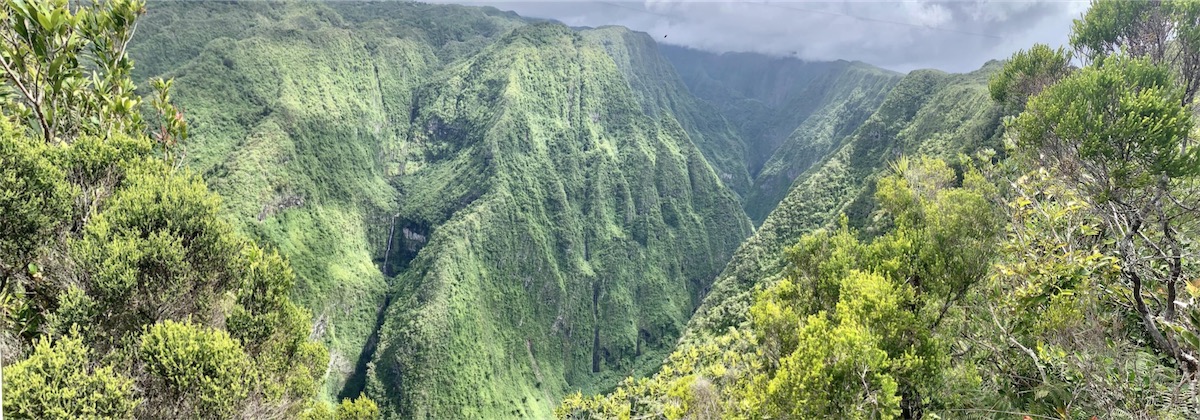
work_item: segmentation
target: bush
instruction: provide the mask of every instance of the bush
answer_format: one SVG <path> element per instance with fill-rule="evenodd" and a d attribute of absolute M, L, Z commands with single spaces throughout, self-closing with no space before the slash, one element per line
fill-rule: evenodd
<path fill-rule="evenodd" d="M 219 200 L 198 178 L 176 174 L 160 162 L 147 162 L 129 171 L 127 184 L 115 193 L 104 208 L 85 227 L 84 238 L 75 242 L 72 250 L 91 277 L 89 291 L 102 307 L 101 313 L 111 314 L 101 321 L 115 332 L 112 338 L 120 338 L 119 332 L 136 331 L 144 325 L 165 319 L 180 319 L 191 314 L 205 316 L 216 298 L 236 285 L 231 268 L 242 245 L 219 215 Z"/>
<path fill-rule="evenodd" d="M 372 400 L 364 396 L 360 396 L 354 400 L 344 399 L 338 406 L 336 412 L 336 420 L 372 420 L 378 418 L 380 413 L 377 404 Z"/>
<path fill-rule="evenodd" d="M 223 331 L 189 323 L 182 323 L 169 320 L 149 327 L 143 336 L 140 348 L 141 359 L 150 378 L 151 385 L 145 394 L 155 396 L 155 409 L 170 411 L 166 413 L 154 413 L 170 417 L 197 417 L 228 418 L 234 415 L 248 395 L 250 387 L 246 379 L 251 369 L 251 364 L 240 344 Z"/>
<path fill-rule="evenodd" d="M 50 237 L 55 227 L 67 219 L 70 213 L 71 187 L 64 180 L 64 173 L 47 158 L 46 146 L 37 141 L 16 134 L 5 120 L 0 123 L 0 210 L 5 222 L 0 224 L 0 269 L 15 271 L 23 267 L 33 252 Z M 0 276 L 11 274 L 0 272 Z"/>
<path fill-rule="evenodd" d="M 4 387 L 3 412 L 12 418 L 132 418 L 135 408 L 139 402 L 132 395 L 133 380 L 114 372 L 110 367 L 91 368 L 89 364 L 90 352 L 78 337 L 68 337 L 52 344 L 49 340 L 39 340 L 31 357 L 3 369 Z"/>

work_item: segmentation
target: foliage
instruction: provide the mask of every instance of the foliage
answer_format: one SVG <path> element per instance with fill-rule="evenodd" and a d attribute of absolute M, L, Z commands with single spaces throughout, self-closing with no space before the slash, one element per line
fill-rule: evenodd
<path fill-rule="evenodd" d="M 127 187 L 116 192 L 86 226 L 81 240 L 74 243 L 73 251 L 84 269 L 91 273 L 90 294 L 104 306 L 123 310 L 105 313 L 99 322 L 118 340 L 124 332 L 138 330 L 140 326 L 167 319 L 181 319 L 190 314 L 205 314 L 215 309 L 216 299 L 236 285 L 231 268 L 235 261 L 232 254 L 241 246 L 218 215 L 219 202 L 197 178 L 175 173 L 153 162 L 128 173 Z"/>
<path fill-rule="evenodd" d="M 1176 321 L 1178 288 L 1183 280 L 1183 246 L 1177 238 L 1194 218 L 1185 210 L 1181 214 L 1175 206 L 1187 180 L 1200 174 L 1200 150 L 1192 146 L 1189 137 L 1192 126 L 1189 111 L 1180 105 L 1182 92 L 1175 86 L 1168 69 L 1143 60 L 1113 55 L 1049 88 L 1031 100 L 1028 109 L 1014 123 L 1019 145 L 1042 157 L 1041 165 L 1056 167 L 1056 174 L 1074 182 L 1081 196 L 1098 215 L 1115 242 L 1110 252 L 1120 258 L 1122 282 L 1129 285 L 1132 303 L 1154 345 L 1195 370 L 1197 361 L 1190 350 L 1181 348 L 1174 338 L 1159 330 L 1159 322 L 1172 323 Z M 1155 307 L 1146 305 L 1144 286 L 1151 290 L 1165 289 L 1165 305 Z"/>
<path fill-rule="evenodd" d="M 1144 60 L 1116 56 L 1103 61 L 1061 81 L 1030 100 L 1028 109 L 1015 122 L 1018 145 L 1044 151 L 1050 164 L 1063 167 L 1065 176 L 1082 181 L 1086 178 L 1094 181 L 1080 184 L 1098 202 L 1131 200 L 1135 191 L 1163 182 L 1163 178 L 1179 178 L 1200 173 L 1195 149 L 1185 147 L 1192 124 L 1186 109 L 1180 105 L 1180 91 L 1174 87 L 1168 70 Z M 1097 118 L 1098 115 L 1113 115 L 1108 118 Z"/>
<path fill-rule="evenodd" d="M 345 399 L 339 403 L 336 410 L 336 420 L 371 420 L 379 417 L 379 409 L 374 401 L 364 396 L 361 396 L 353 400 Z"/>
<path fill-rule="evenodd" d="M 1087 12 L 1073 23 L 1070 41 L 1071 46 L 1090 62 L 1096 63 L 1111 55 L 1124 54 L 1145 59 L 1154 64 L 1163 66 L 1177 77 L 1183 105 L 1190 104 L 1200 86 L 1200 4 L 1191 0 L 1171 0 L 1147 2 L 1131 2 L 1108 0 L 1093 0 Z"/>
<path fill-rule="evenodd" d="M 70 216 L 71 186 L 63 180 L 63 171 L 49 159 L 47 146 L 38 141 L 27 138 L 19 133 L 6 121 L 0 121 L 0 214 L 4 214 L 5 222 L 0 228 L 0 282 L 0 293 L 4 293 L 9 277 L 24 269 L 27 264 L 33 260 L 34 254 L 39 245 L 51 239 L 54 230 Z"/>
<path fill-rule="evenodd" d="M 1009 126 L 1009 137 L 1019 153 L 1009 162 L 1008 237 L 988 284 L 968 299 L 987 312 L 965 313 L 957 323 L 964 357 L 956 362 L 955 375 L 981 390 L 954 403 L 954 410 L 968 412 L 1025 412 L 1031 415 L 1076 418 L 1099 415 L 1135 418 L 1188 418 L 1199 407 L 1194 380 L 1197 318 L 1186 280 L 1194 274 L 1188 232 L 1196 232 L 1194 209 L 1185 201 L 1192 195 L 1199 162 L 1193 144 L 1191 103 L 1196 78 L 1190 34 L 1195 31 L 1194 2 L 1132 2 L 1099 1 L 1075 24 L 1071 43 L 1088 65 L 1036 93 Z M 1008 66 L 1024 66 L 1015 58 Z"/>
<path fill-rule="evenodd" d="M 372 420 L 380 417 L 379 409 L 376 403 L 365 395 L 354 399 L 344 399 L 334 406 L 320 401 L 313 401 L 305 410 L 300 413 L 299 418 L 305 420 Z"/>
<path fill-rule="evenodd" d="M 249 385 L 245 381 L 252 364 L 239 343 L 231 338 L 228 333 L 186 322 L 182 323 L 168 320 L 149 327 L 141 339 L 139 357 L 145 364 L 149 377 L 152 399 L 148 406 L 159 415 L 172 416 L 209 416 L 215 418 L 227 417 L 235 413 L 239 405 L 249 395 Z"/>
<path fill-rule="evenodd" d="M 142 9 L 141 2 L 118 0 L 84 5 L 66 1 L 32 2 L 10 0 L 0 8 L 5 25 L 0 31 L 0 58 L 7 87 L 19 92 L 5 97 L 0 120 L 0 208 L 21 223 L 5 224 L 0 239 L 4 284 L 0 285 L 0 337 L 7 349 L 33 348 L 30 354 L 4 354 L 19 361 L 5 367 L 5 411 L 17 415 L 61 417 L 204 416 L 288 417 L 297 414 L 300 402 L 314 397 L 329 360 L 325 347 L 308 339 L 312 317 L 289 299 L 294 278 L 287 261 L 252 244 L 223 220 L 221 200 L 195 175 L 177 168 L 176 144 L 187 136 L 187 124 L 171 101 L 169 80 L 154 83 L 158 97 L 150 104 L 164 119 L 153 141 L 146 132 L 130 76 L 133 62 L 124 53 Z M 156 148 L 165 153 L 165 160 L 155 156 Z"/>
<path fill-rule="evenodd" d="M 778 417 L 814 418 L 849 414 L 859 418 L 894 418 L 900 415 L 900 399 L 895 378 L 888 372 L 889 358 L 887 352 L 879 348 L 871 327 L 863 325 L 859 317 L 878 315 L 882 318 L 894 314 L 897 309 L 892 290 L 885 278 L 855 271 L 846 280 L 847 292 L 864 291 L 875 295 L 862 300 L 849 296 L 839 301 L 838 316 L 832 324 L 824 312 L 809 316 L 806 321 L 792 325 L 800 325 L 799 331 L 784 331 L 786 335 L 793 335 L 794 348 L 777 361 L 778 367 L 772 374 L 761 374 L 755 377 L 745 394 L 745 405 L 753 417 L 773 418 Z M 864 290 L 859 288 L 859 282 L 873 283 L 870 287 L 883 286 L 881 290 Z M 755 315 L 755 323 L 768 322 L 763 315 Z M 861 309 L 869 309 L 877 314 L 861 313 Z M 777 286 L 790 287 L 785 279 Z M 752 313 L 761 313 L 752 307 Z M 765 300 L 761 298 L 756 307 Z"/>
<path fill-rule="evenodd" d="M 5 24 L 0 32 L 0 64 L 10 85 L 18 94 L 16 102 L 10 104 L 11 112 L 36 123 L 36 135 L 45 142 L 70 141 L 80 135 L 106 135 L 113 132 L 128 133 L 140 131 L 144 125 L 137 108 L 140 102 L 130 76 L 132 64 L 125 51 L 136 29 L 136 18 L 145 11 L 144 0 L 110 0 L 90 6 L 71 6 L 67 0 L 36 1 L 6 0 L 0 8 L 0 18 Z"/>
<path fill-rule="evenodd" d="M 999 72 L 989 81 L 989 89 L 992 99 L 1003 104 L 1015 114 L 1023 110 L 1028 99 L 1059 80 L 1070 73 L 1072 56 L 1070 52 L 1061 47 L 1056 50 L 1044 44 L 1036 44 L 1028 50 L 1021 50 L 1014 54 Z"/>
<path fill-rule="evenodd" d="M 712 393 L 734 399 L 734 404 L 718 404 L 722 416 L 739 418 L 820 417 L 854 414 L 868 419 L 921 415 L 947 397 L 939 392 L 952 379 L 944 376 L 950 356 L 940 334 L 948 311 L 966 297 L 968 291 L 986 278 L 998 228 L 998 215 L 990 205 L 996 191 L 978 170 L 968 168 L 961 176 L 942 161 L 927 158 L 913 161 L 902 159 L 894 164 L 893 174 L 880 180 L 876 198 L 880 204 L 879 222 L 891 227 L 883 235 L 865 242 L 849 229 L 845 218 L 837 231 L 817 230 L 786 251 L 789 263 L 785 277 L 756 292 L 749 312 L 748 334 L 732 329 L 713 342 L 679 349 L 652 379 L 623 385 L 611 394 L 590 399 L 569 398 L 558 412 L 560 417 L 581 418 L 627 412 L 633 415 L 671 415 L 674 406 L 662 401 L 689 401 L 686 384 L 705 378 L 718 386 Z"/>
<path fill-rule="evenodd" d="M 6 416 L 14 418 L 133 418 L 134 409 L 141 402 L 135 397 L 132 380 L 109 366 L 94 366 L 91 357 L 91 352 L 79 337 L 68 337 L 53 341 L 44 339 L 37 342 L 34 351 L 25 359 L 3 368 L 4 389 L 3 410 Z"/>

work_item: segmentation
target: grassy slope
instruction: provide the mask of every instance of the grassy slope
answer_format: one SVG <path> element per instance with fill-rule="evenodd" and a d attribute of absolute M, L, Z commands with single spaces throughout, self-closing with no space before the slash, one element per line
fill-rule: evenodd
<path fill-rule="evenodd" d="M 745 191 L 744 207 L 753 220 L 760 223 L 789 191 L 794 179 L 831 152 L 878 108 L 887 94 L 900 79 L 900 75 L 857 62 L 812 62 L 742 53 L 713 54 L 677 47 L 664 47 L 663 51 L 679 70 L 683 79 L 696 95 L 716 105 L 729 120 L 740 122 L 738 130 L 747 147 L 746 163 L 754 179 L 751 187 Z"/>
<path fill-rule="evenodd" d="M 888 162 L 901 155 L 929 154 L 948 158 L 983 147 L 993 147 L 998 140 L 999 112 L 987 95 L 987 77 L 999 67 L 991 63 L 982 69 L 968 74 L 947 74 L 926 70 L 910 72 L 890 93 L 880 108 L 830 155 L 799 176 L 788 195 L 766 219 L 760 229 L 738 249 L 691 320 L 675 353 L 684 353 L 705 343 L 722 343 L 717 339 L 732 328 L 747 330 L 747 312 L 755 285 L 767 284 L 777 279 L 783 269 L 782 250 L 808 231 L 834 223 L 839 214 L 846 214 L 853 224 L 861 226 L 872 211 L 873 182 L 885 169 Z M 672 372 L 693 372 L 687 367 L 665 366 L 655 379 L 667 383 Z"/>
<path fill-rule="evenodd" d="M 401 210 L 405 225 L 420 226 L 447 213 L 428 209 L 457 209 L 438 227 L 397 284 L 382 333 L 368 388 L 394 415 L 407 418 L 546 417 L 564 392 L 575 389 L 600 390 L 628 374 L 650 370 L 675 341 L 711 278 L 750 229 L 734 195 L 725 187 L 671 114 L 647 115 L 617 64 L 600 43 L 558 25 L 540 24 L 520 28 L 492 47 L 420 90 L 409 144 L 417 149 L 403 179 L 405 194 L 434 198 Z M 431 189 L 454 192 L 446 196 L 429 195 Z"/>
<path fill-rule="evenodd" d="M 463 23 L 463 27 L 428 31 L 411 17 L 434 6 L 396 5 L 369 10 L 365 4 L 333 5 L 256 2 L 233 4 L 205 2 L 152 3 L 131 52 L 143 77 L 161 73 L 177 78 L 176 96 L 188 114 L 193 134 L 188 146 L 189 162 L 225 200 L 229 213 L 242 229 L 275 246 L 289 258 L 299 277 L 296 297 L 315 313 L 317 331 L 330 343 L 333 357 L 327 392 L 336 393 L 354 369 L 374 325 L 388 285 L 374 260 L 384 253 L 389 214 L 395 213 L 397 192 L 388 179 L 396 173 L 413 87 L 429 76 L 441 60 L 478 50 L 493 36 L 518 23 L 512 16 L 488 16 L 478 8 L 439 7 L 425 17 Z"/>

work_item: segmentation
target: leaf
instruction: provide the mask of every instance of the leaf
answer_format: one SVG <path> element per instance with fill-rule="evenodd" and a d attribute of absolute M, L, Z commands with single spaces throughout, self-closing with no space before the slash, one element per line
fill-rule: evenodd
<path fill-rule="evenodd" d="M 1181 338 L 1190 345 L 1194 349 L 1200 349 L 1200 338 L 1194 333 L 1190 331 L 1186 330 L 1181 330 L 1180 333 Z"/>

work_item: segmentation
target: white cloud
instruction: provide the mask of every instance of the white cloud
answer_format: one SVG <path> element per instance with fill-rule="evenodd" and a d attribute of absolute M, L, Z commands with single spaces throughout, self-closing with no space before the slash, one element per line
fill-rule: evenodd
<path fill-rule="evenodd" d="M 556 19 L 573 26 L 621 25 L 649 33 L 661 42 L 720 52 L 747 51 L 814 60 L 858 60 L 903 72 L 917 68 L 937 68 L 950 71 L 968 71 L 977 68 L 990 59 L 1004 58 L 1037 42 L 1058 45 L 1066 42 L 1070 24 L 1087 6 L 1087 0 L 1059 1 L 1032 0 L 1026 1 L 964 0 L 950 1 L 916 0 L 903 1 L 853 0 L 832 1 L 790 0 L 720 1 L 676 0 L 612 1 L 568 0 L 547 1 L 435 0 L 472 5 L 490 5 L 527 16 Z"/>

